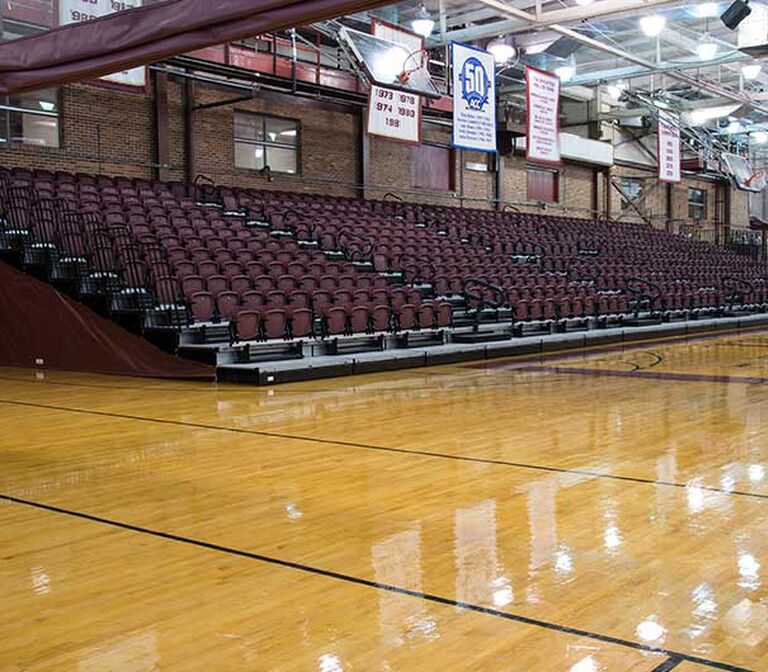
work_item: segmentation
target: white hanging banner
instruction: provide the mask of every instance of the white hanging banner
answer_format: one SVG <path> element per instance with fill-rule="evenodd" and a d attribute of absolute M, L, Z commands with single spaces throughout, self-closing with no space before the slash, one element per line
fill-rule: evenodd
<path fill-rule="evenodd" d="M 453 134 L 452 143 L 454 147 L 487 152 L 496 152 L 496 110 L 495 87 L 495 65 L 493 56 L 488 52 L 469 46 L 453 42 L 451 46 L 451 57 L 453 76 Z"/>
<path fill-rule="evenodd" d="M 88 21 L 117 12 L 141 6 L 143 0 L 59 0 L 58 21 L 60 26 Z M 126 85 L 144 87 L 146 83 L 146 67 L 140 67 L 104 76 L 99 79 Z"/>
<path fill-rule="evenodd" d="M 389 138 L 395 140 L 417 144 L 421 142 L 421 97 L 412 93 L 402 92 L 378 86 L 372 85 L 370 89 L 367 120 L 367 133 Z"/>
<path fill-rule="evenodd" d="M 559 108 L 560 80 L 556 75 L 527 66 L 526 73 L 527 122 L 526 155 L 528 160 L 560 166 L 561 158 L 559 136 Z"/>
<path fill-rule="evenodd" d="M 681 181 L 681 160 L 680 127 L 679 115 L 661 110 L 658 117 L 657 145 L 658 165 L 658 179 L 665 182 L 677 183 Z"/>

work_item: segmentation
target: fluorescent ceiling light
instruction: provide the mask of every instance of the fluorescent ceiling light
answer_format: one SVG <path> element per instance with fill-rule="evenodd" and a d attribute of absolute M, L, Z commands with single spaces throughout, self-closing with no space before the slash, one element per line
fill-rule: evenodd
<path fill-rule="evenodd" d="M 649 37 L 656 37 L 664 30 L 666 23 L 666 18 L 658 14 L 646 16 L 641 18 L 639 22 L 640 27 L 644 34 Z"/>
<path fill-rule="evenodd" d="M 700 60 L 705 61 L 712 60 L 716 55 L 718 50 L 718 46 L 709 35 L 710 34 L 705 33 L 697 46 L 697 52 Z"/>
<path fill-rule="evenodd" d="M 411 23 L 411 27 L 414 32 L 424 37 L 428 37 L 433 31 L 435 23 L 423 4 L 416 16 Z"/>
<path fill-rule="evenodd" d="M 749 63 L 741 66 L 741 72 L 744 78 L 748 80 L 752 80 L 758 77 L 761 71 L 761 64 L 757 63 Z"/>
<path fill-rule="evenodd" d="M 575 76 L 576 70 L 575 66 L 571 65 L 566 65 L 558 67 L 554 71 L 554 73 L 561 81 L 566 82 L 570 80 Z"/>
<path fill-rule="evenodd" d="M 39 103 L 40 108 L 45 111 L 50 112 L 54 111 L 56 106 L 55 103 L 48 101 L 38 101 Z"/>
<path fill-rule="evenodd" d="M 768 134 L 764 131 L 757 131 L 750 134 L 750 139 L 752 140 L 757 144 L 765 144 L 768 140 Z"/>

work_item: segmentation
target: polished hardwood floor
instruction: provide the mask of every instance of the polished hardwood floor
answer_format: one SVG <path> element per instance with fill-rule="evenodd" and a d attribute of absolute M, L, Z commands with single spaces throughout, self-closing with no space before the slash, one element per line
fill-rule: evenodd
<path fill-rule="evenodd" d="M 553 672 L 768 671 L 768 333 L 748 333 L 528 359 L 504 360 L 261 388 L 0 369 L 0 671 L 103 672 L 197 671 L 442 672 L 450 671 Z"/>

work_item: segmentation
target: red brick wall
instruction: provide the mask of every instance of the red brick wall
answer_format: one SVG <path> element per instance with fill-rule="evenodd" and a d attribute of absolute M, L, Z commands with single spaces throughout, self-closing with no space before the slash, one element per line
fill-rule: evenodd
<path fill-rule="evenodd" d="M 148 178 L 152 176 L 153 146 L 151 115 L 151 99 L 144 95 L 119 91 L 101 86 L 78 85 L 64 88 L 61 93 L 60 148 L 37 147 L 13 144 L 0 144 L 0 165 L 7 167 L 19 167 L 117 175 Z"/>

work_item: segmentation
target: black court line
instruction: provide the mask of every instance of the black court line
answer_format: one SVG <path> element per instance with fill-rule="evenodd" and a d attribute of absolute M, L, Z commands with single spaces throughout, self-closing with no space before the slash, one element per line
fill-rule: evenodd
<path fill-rule="evenodd" d="M 52 505 L 0 494 L 0 500 L 86 520 L 171 541 L 254 560 L 282 567 L 380 590 L 407 596 L 528 625 L 646 652 L 666 655 L 670 659 L 692 662 L 728 672 L 755 672 L 749 669 L 680 652 L 673 651 L 625 639 L 503 611 L 470 603 L 458 601 L 451 598 L 378 582 L 338 572 L 231 547 L 109 519 Z"/>
<path fill-rule="evenodd" d="M 675 668 L 679 665 L 685 660 L 681 658 L 671 657 L 654 668 L 651 672 L 669 672 Z"/>
<path fill-rule="evenodd" d="M 698 485 L 692 486 L 688 484 L 603 473 L 589 470 L 573 469 L 508 461 L 496 459 L 465 456 L 414 449 L 409 449 L 311 437 L 259 430 L 254 430 L 184 421 L 155 418 L 110 412 L 65 407 L 29 402 L 0 399 L 0 404 L 14 405 L 88 415 L 138 421 L 207 430 L 286 439 L 319 444 L 357 448 L 368 450 L 459 461 L 472 463 L 487 464 L 554 473 L 573 474 L 633 483 L 656 485 L 684 489 L 695 487 L 708 492 L 714 492 L 730 496 L 737 496 L 760 499 L 768 499 L 768 494 L 754 493 L 744 491 L 728 490 L 711 486 Z"/>

